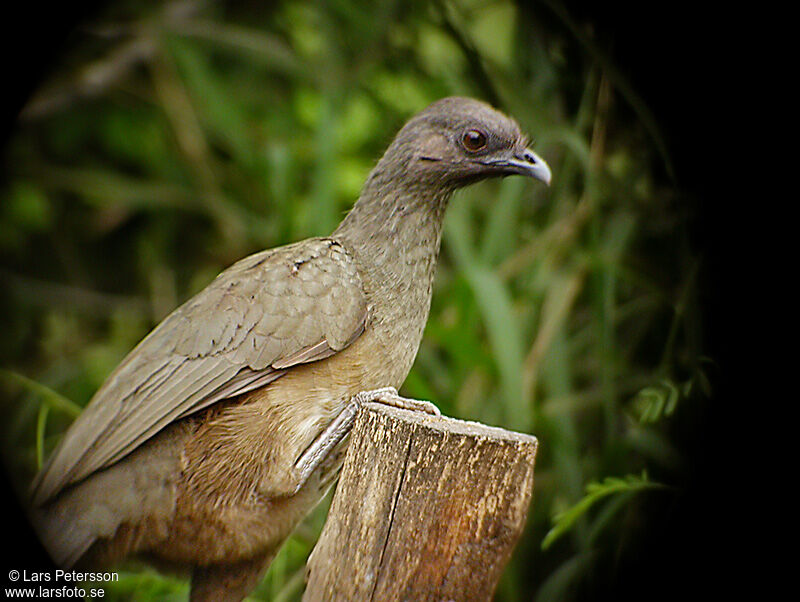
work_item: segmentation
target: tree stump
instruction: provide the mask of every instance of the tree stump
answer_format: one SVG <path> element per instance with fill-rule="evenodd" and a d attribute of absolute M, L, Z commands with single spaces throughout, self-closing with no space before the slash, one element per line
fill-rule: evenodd
<path fill-rule="evenodd" d="M 351 433 L 349 447 L 327 521 L 309 561 L 304 602 L 330 601 L 459 600 L 491 600 L 500 576 L 523 529 L 533 489 L 534 460 L 537 447 L 537 438 L 479 424 L 396 409 L 371 402 L 363 407 Z"/>

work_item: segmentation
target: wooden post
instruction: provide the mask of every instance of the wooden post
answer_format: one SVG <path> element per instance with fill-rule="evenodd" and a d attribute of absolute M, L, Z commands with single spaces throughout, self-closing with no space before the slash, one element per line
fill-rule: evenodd
<path fill-rule="evenodd" d="M 361 411 L 352 430 L 350 444 L 327 521 L 309 561 L 304 602 L 332 601 L 461 600 L 490 600 L 504 568 L 523 529 L 533 489 L 534 460 L 537 447 L 537 438 L 479 424 L 401 410 L 370 402 Z"/>

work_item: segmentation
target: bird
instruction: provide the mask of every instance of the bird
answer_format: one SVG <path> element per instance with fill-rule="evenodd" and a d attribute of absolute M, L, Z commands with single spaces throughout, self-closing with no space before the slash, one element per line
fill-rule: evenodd
<path fill-rule="evenodd" d="M 187 571 L 191 578 L 190 600 L 242 600 L 257 584 L 286 538 L 336 481 L 359 406 L 370 400 L 412 410 L 439 413 L 431 402 L 402 398 L 397 391 L 411 369 L 427 323 L 446 207 L 454 191 L 481 180 L 520 174 L 550 184 L 551 169 L 533 150 L 517 122 L 486 103 L 464 96 L 438 99 L 406 122 L 368 176 L 358 200 L 330 236 L 318 237 L 259 252 L 239 260 L 158 324 L 112 372 L 65 434 L 31 484 L 31 522 L 55 563 L 63 567 L 112 566 L 129 556 L 143 557 L 160 566 Z"/>

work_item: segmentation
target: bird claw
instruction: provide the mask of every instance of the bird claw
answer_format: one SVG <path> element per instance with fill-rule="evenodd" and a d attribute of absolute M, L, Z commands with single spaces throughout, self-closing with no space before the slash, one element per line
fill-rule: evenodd
<path fill-rule="evenodd" d="M 402 409 L 427 413 L 436 416 L 440 416 L 441 412 L 436 405 L 429 401 L 406 398 L 400 396 L 394 387 L 386 387 L 369 391 L 363 391 L 355 395 L 353 399 L 360 404 L 371 401 L 380 403 Z"/>

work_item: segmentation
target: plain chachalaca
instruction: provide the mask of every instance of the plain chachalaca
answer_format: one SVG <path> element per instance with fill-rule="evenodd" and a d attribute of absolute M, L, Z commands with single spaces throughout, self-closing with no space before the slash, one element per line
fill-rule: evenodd
<path fill-rule="evenodd" d="M 531 150 L 516 123 L 482 102 L 465 98 L 445 98 L 416 115 L 403 127 L 369 176 L 358 201 L 333 234 L 258 253 L 236 263 L 160 323 L 111 374 L 67 432 L 33 483 L 32 519 L 50 554 L 60 566 L 96 566 L 136 554 L 192 570 L 192 600 L 240 600 L 254 587 L 287 536 L 323 496 L 339 472 L 349 431 L 361 401 L 372 399 L 407 408 L 437 411 L 430 403 L 404 399 L 396 394 L 414 362 L 428 314 L 445 210 L 453 191 L 481 179 L 519 174 L 550 182 L 550 168 Z"/>

